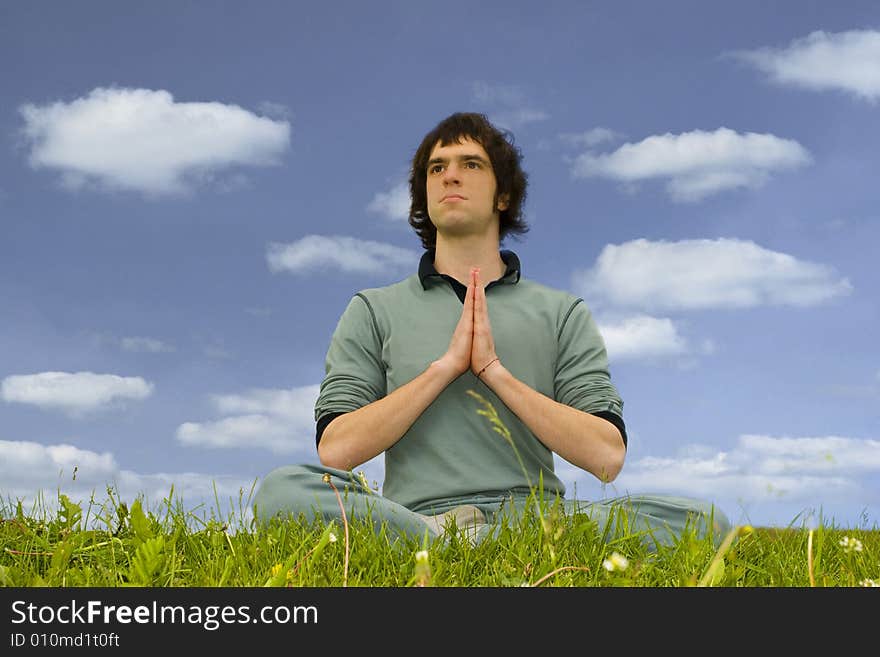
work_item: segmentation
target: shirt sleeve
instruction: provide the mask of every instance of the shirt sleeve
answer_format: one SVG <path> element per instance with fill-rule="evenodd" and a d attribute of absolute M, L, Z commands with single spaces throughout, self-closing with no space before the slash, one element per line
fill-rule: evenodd
<path fill-rule="evenodd" d="M 315 421 L 327 414 L 348 412 L 356 410 L 385 396 L 387 388 L 382 353 L 382 342 L 372 310 L 365 296 L 357 294 L 351 300 L 342 315 L 332 336 L 325 361 L 325 376 L 321 384 L 315 406 Z"/>
<path fill-rule="evenodd" d="M 623 402 L 616 388 L 611 381 L 605 344 L 591 313 L 582 299 L 577 299 L 564 318 L 557 341 L 558 345 L 557 368 L 555 376 L 555 393 L 557 401 L 588 413 L 610 412 L 623 420 Z"/>

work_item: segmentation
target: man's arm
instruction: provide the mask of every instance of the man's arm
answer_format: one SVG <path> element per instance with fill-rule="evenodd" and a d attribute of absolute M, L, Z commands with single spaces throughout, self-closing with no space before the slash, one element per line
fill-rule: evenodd
<path fill-rule="evenodd" d="M 475 288 L 474 315 L 474 332 L 472 354 L 472 370 L 532 432 L 546 447 L 571 463 L 591 473 L 603 482 L 610 482 L 616 478 L 623 466 L 626 448 L 620 431 L 609 421 L 554 400 L 533 389 L 513 376 L 496 357 L 484 288 L 479 281 L 479 271 L 472 275 Z"/>
<path fill-rule="evenodd" d="M 356 410 L 339 415 L 327 425 L 318 444 L 319 457 L 323 465 L 349 471 L 382 453 L 398 441 L 425 410 L 449 384 L 469 368 L 471 360 L 475 288 L 471 283 L 466 294 L 461 317 L 452 336 L 447 352 L 439 359 L 431 363 L 423 373 L 391 393 Z"/>
<path fill-rule="evenodd" d="M 609 421 L 555 401 L 515 378 L 498 360 L 497 361 L 488 367 L 480 378 L 531 431 L 549 449 L 571 463 L 591 473 L 603 482 L 613 481 L 622 469 L 626 450 L 620 431 Z"/>
<path fill-rule="evenodd" d="M 318 445 L 319 458 L 323 465 L 344 470 L 351 470 L 385 451 L 400 439 L 421 414 L 458 375 L 442 361 L 438 360 L 431 363 L 423 373 L 386 396 L 354 411 L 345 413 L 333 419 L 327 426 Z"/>

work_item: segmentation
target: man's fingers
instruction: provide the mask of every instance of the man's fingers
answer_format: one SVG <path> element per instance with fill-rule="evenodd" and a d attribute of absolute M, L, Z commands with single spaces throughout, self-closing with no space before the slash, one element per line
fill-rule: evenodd
<path fill-rule="evenodd" d="M 486 364 L 496 358 L 494 342 L 491 329 L 485 292 L 480 279 L 480 273 L 478 269 L 473 269 L 471 275 L 471 285 L 474 291 L 473 314 L 473 340 L 471 350 L 471 369 L 476 375 L 485 368 Z"/>
<path fill-rule="evenodd" d="M 474 293 L 474 289 L 473 285 L 468 285 L 461 315 L 456 327 L 453 337 L 453 344 L 469 353 L 472 347 L 473 333 L 474 321 L 473 323 Z"/>
<path fill-rule="evenodd" d="M 479 269 L 474 268 L 472 271 L 471 284 L 474 289 L 474 306 L 475 312 L 479 305 L 479 292 L 480 288 L 479 279 Z"/>
<path fill-rule="evenodd" d="M 479 270 L 476 270 L 474 277 L 475 296 L 474 299 L 474 324 L 488 322 L 486 299 L 485 294 L 485 290 L 480 283 L 479 274 Z"/>
<path fill-rule="evenodd" d="M 464 298 L 464 308 L 466 312 L 469 311 L 472 315 L 474 311 L 474 294 L 476 291 L 474 287 L 474 271 L 475 270 L 471 269 L 471 279 L 468 285 L 468 289 L 467 293 Z"/>
<path fill-rule="evenodd" d="M 453 365 L 458 373 L 462 373 L 468 369 L 471 358 L 473 339 L 473 305 L 474 291 L 473 286 L 469 285 L 466 294 L 461 316 L 455 327 L 447 352 L 445 356 Z"/>

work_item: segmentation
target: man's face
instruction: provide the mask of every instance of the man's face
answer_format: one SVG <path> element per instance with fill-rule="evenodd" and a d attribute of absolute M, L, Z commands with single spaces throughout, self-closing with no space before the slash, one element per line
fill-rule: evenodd
<path fill-rule="evenodd" d="M 464 235 L 484 231 L 489 223 L 493 222 L 497 225 L 499 212 L 507 207 L 501 200 L 496 208 L 494 200 L 497 184 L 489 156 L 479 143 L 466 138 L 460 143 L 451 143 L 447 145 L 435 144 L 428 159 L 426 191 L 429 217 L 439 232 L 451 235 Z"/>

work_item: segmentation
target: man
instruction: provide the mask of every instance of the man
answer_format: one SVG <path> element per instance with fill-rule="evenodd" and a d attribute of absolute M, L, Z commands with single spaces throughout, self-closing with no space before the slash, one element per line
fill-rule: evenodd
<path fill-rule="evenodd" d="M 371 515 L 397 532 L 440 534 L 453 522 L 477 541 L 492 533 L 503 512 L 521 512 L 539 481 L 544 499 L 564 496 L 565 488 L 554 472 L 553 453 L 609 483 L 623 468 L 626 449 L 623 403 L 610 378 L 604 342 L 583 299 L 522 278 L 518 256 L 499 247 L 504 237 L 529 230 L 521 216 L 527 178 L 520 165 L 521 155 L 506 133 L 497 129 L 481 114 L 455 113 L 442 121 L 424 137 L 412 160 L 410 222 L 426 248 L 417 273 L 397 283 L 356 293 L 341 316 L 327 353 L 326 372 L 316 404 L 317 448 L 322 466 L 301 465 L 280 467 L 265 478 L 254 501 L 259 520 L 290 513 L 329 518 L 342 515 L 327 475 L 339 491 L 345 488 L 349 517 Z M 567 511 L 580 510 L 607 521 L 613 509 L 625 509 L 632 517 L 631 529 L 644 532 L 657 542 L 669 542 L 690 522 L 719 534 L 728 524 L 724 516 L 700 500 L 655 496 L 631 496 L 589 504 L 565 499 Z M 351 475 L 355 468 L 382 453 L 386 459 L 383 495 L 377 495 Z M 507 435 L 502 437 L 487 419 L 473 391 L 493 406 Z"/>

